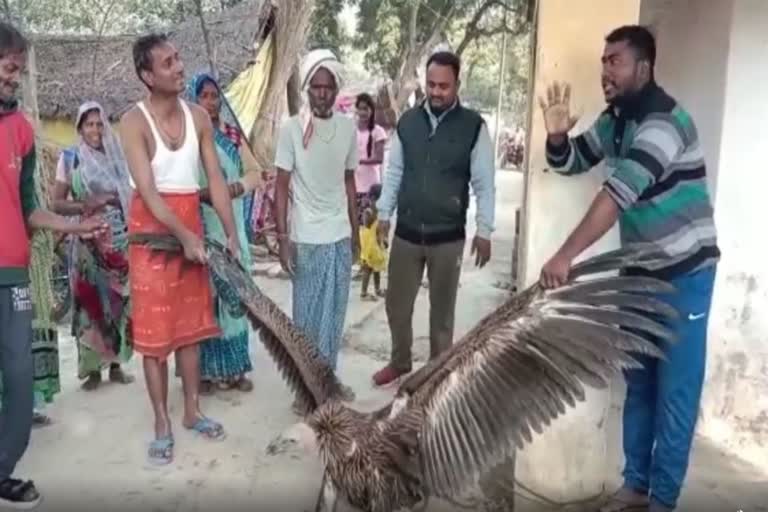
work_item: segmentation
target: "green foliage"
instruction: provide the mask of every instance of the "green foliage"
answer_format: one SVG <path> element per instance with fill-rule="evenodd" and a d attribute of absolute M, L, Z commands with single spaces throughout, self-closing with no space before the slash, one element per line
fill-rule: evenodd
<path fill-rule="evenodd" d="M 132 33 L 154 27 L 171 25 L 197 15 L 195 0 L 3 0 L 6 13 L 10 10 L 13 21 L 31 32 L 42 33 L 85 34 L 91 35 L 104 34 Z M 235 5 L 244 0 L 203 0 L 202 4 L 204 12 L 213 12 Z"/>
<path fill-rule="evenodd" d="M 453 3 L 459 4 L 458 9 L 469 0 L 406 0 L 358 0 L 357 33 L 353 39 L 354 47 L 364 51 L 366 66 L 373 71 L 382 73 L 394 80 L 397 76 L 410 39 L 409 22 L 414 1 L 419 1 L 414 42 L 419 44 L 429 39 L 437 22 L 448 13 Z"/>
<path fill-rule="evenodd" d="M 498 96 L 498 79 L 500 67 L 501 32 L 506 31 L 508 35 L 506 72 L 504 78 L 503 109 L 515 116 L 523 114 L 527 92 L 529 59 L 529 0 L 357 0 L 357 32 L 352 39 L 353 46 L 364 54 L 364 64 L 369 71 L 383 75 L 394 81 L 404 79 L 399 76 L 406 50 L 412 39 L 417 45 L 429 39 L 443 17 L 446 22 L 438 40 L 462 54 L 462 98 L 482 110 L 492 110 L 496 108 Z M 413 5 L 418 5 L 416 33 L 410 34 L 409 21 Z"/>
<path fill-rule="evenodd" d="M 354 47 L 365 52 L 365 62 L 370 69 L 384 74 L 393 80 L 397 78 L 405 52 L 412 40 L 417 46 L 428 40 L 440 26 L 440 21 L 445 21 L 440 40 L 456 50 L 461 51 L 475 40 L 492 37 L 504 30 L 512 34 L 527 33 L 528 0 L 357 0 L 357 33 L 352 40 Z M 413 6 L 417 6 L 416 33 L 411 35 L 409 23 Z"/>
<path fill-rule="evenodd" d="M 462 84 L 462 98 L 467 102 L 483 110 L 492 110 L 496 108 L 498 97 L 498 79 L 501 62 L 500 52 L 502 47 L 501 34 L 493 37 L 480 39 L 468 47 L 463 56 Z M 503 111 L 509 112 L 510 117 L 518 119 L 522 116 L 527 106 L 526 99 L 528 92 L 528 86 L 530 59 L 530 48 L 528 34 L 514 37 L 508 37 L 507 46 L 502 105 Z"/>
<path fill-rule="evenodd" d="M 307 49 L 310 50 L 317 48 L 328 48 L 332 50 L 341 58 L 343 58 L 345 47 L 349 44 L 350 38 L 339 22 L 339 14 L 348 2 L 345 0 L 315 0 L 315 9 L 313 17 L 311 30 L 308 36 Z"/>

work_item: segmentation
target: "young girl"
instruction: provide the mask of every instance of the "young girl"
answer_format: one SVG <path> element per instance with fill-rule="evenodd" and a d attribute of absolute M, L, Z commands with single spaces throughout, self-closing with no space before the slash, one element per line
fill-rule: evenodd
<path fill-rule="evenodd" d="M 387 137 L 385 130 L 375 122 L 376 111 L 374 101 L 369 94 L 363 93 L 357 96 L 355 105 L 357 116 L 357 146 L 360 159 L 355 174 L 357 193 L 357 209 L 360 215 L 359 222 L 363 226 L 362 214 L 368 206 L 370 187 L 381 184 L 381 165 L 383 161 L 385 144 Z"/>
<path fill-rule="evenodd" d="M 361 300 L 374 300 L 385 295 L 381 287 L 381 272 L 385 269 L 387 261 L 386 241 L 380 241 L 378 237 L 378 224 L 376 203 L 381 193 L 381 185 L 376 184 L 371 187 L 368 194 L 368 206 L 362 214 L 363 221 L 360 227 L 360 240 L 361 246 L 360 257 L 362 280 Z M 368 295 L 368 287 L 371 275 L 373 276 L 375 295 Z"/>

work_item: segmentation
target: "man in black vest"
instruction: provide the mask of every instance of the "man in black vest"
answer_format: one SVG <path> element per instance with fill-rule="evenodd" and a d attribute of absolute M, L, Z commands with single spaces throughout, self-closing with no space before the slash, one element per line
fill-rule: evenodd
<path fill-rule="evenodd" d="M 495 160 L 491 141 L 486 124 L 478 113 L 462 106 L 458 99 L 460 60 L 454 53 L 437 51 L 427 61 L 427 88 L 428 100 L 404 113 L 399 121 L 391 144 L 388 169 L 384 178 L 381 198 L 378 203 L 380 237 L 388 238 L 392 213 L 397 207 L 397 220 L 390 258 L 386 307 L 392 339 L 391 362 L 373 376 L 374 384 L 378 386 L 390 384 L 411 371 L 412 319 L 414 304 L 426 266 L 430 287 L 430 358 L 434 358 L 451 346 L 453 340 L 454 314 L 466 235 L 465 230 L 470 184 L 475 194 L 477 206 L 477 232 L 472 244 L 477 266 L 482 267 L 490 260 L 495 203 Z"/>

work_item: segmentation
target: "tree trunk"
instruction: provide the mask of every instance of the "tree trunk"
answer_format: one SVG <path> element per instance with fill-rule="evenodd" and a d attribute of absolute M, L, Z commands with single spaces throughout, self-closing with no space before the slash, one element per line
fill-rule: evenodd
<path fill-rule="evenodd" d="M 274 32 L 274 53 L 270 77 L 263 103 L 250 135 L 251 144 L 256 159 L 263 169 L 270 169 L 274 167 L 273 158 L 276 142 L 276 137 L 282 118 L 286 96 L 287 86 L 297 64 L 297 58 L 306 43 L 310 25 L 310 18 L 314 8 L 314 0 L 281 0 L 276 8 Z"/>
<path fill-rule="evenodd" d="M 104 11 L 103 16 L 100 23 L 97 34 L 97 40 L 101 42 L 106 27 L 109 16 L 113 8 L 117 2 L 116 0 L 112 0 L 107 6 Z M 99 49 L 100 45 L 96 44 L 94 48 L 94 52 L 92 60 L 91 82 L 95 82 L 97 65 L 97 58 L 99 53 Z"/>
<path fill-rule="evenodd" d="M 22 104 L 32 120 L 33 125 L 36 134 L 38 134 L 39 124 L 39 111 L 37 95 L 37 78 L 36 53 L 34 44 L 29 46 L 27 54 L 27 68 L 22 80 Z"/>
<path fill-rule="evenodd" d="M 210 39 L 210 37 L 204 17 L 202 4 L 202 0 L 195 0 L 195 5 L 200 24 L 207 55 L 209 62 L 211 74 L 215 80 L 218 80 L 218 74 L 215 59 L 214 51 Z"/>
<path fill-rule="evenodd" d="M 417 24 L 418 12 L 421 4 L 413 1 L 410 13 L 408 27 L 408 47 L 403 53 L 401 65 L 396 78 L 392 81 L 394 95 L 392 107 L 399 113 L 404 108 L 410 95 L 418 88 L 418 79 L 417 68 L 424 57 L 439 41 L 448 21 L 454 12 L 456 6 L 452 3 L 446 12 L 442 13 L 433 26 L 429 37 L 420 44 L 417 40 Z"/>
<path fill-rule="evenodd" d="M 286 90 L 287 98 L 287 103 L 288 113 L 292 116 L 298 114 L 302 101 L 299 81 L 298 66 L 295 65 L 288 81 Z"/>

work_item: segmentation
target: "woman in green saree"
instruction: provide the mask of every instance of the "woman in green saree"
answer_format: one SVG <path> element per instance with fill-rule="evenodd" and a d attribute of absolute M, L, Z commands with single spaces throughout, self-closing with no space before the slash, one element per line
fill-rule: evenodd
<path fill-rule="evenodd" d="M 217 152 L 221 169 L 229 185 L 240 246 L 241 262 L 246 269 L 252 267 L 247 230 L 250 224 L 252 192 L 259 184 L 261 179 L 255 159 L 252 155 L 236 117 L 216 81 L 209 74 L 199 73 L 188 81 L 184 99 L 189 102 L 198 104 L 208 112 L 213 122 Z M 200 343 L 200 359 L 201 393 L 211 393 L 214 385 L 222 390 L 235 389 L 247 392 L 253 389 L 252 383 L 246 376 L 252 369 L 249 348 L 250 327 L 242 309 L 230 306 L 224 297 L 227 293 L 214 281 L 216 292 L 216 312 L 218 321 L 223 333 L 221 337 Z M 201 190 L 205 236 L 226 244 L 226 236 L 222 225 L 215 211 L 207 201 L 207 184 L 204 173 L 199 173 L 202 179 Z"/>

